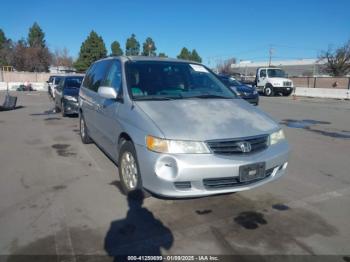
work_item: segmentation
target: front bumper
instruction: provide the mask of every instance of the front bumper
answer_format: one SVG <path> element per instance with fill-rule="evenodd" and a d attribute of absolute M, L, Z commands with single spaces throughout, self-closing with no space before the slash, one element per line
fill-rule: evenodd
<path fill-rule="evenodd" d="M 294 88 L 292 87 L 274 87 L 274 92 L 277 93 L 287 93 L 292 92 Z"/>
<path fill-rule="evenodd" d="M 283 142 L 269 147 L 266 150 L 249 155 L 241 155 L 229 156 L 210 154 L 179 154 L 175 155 L 165 154 L 161 154 L 149 151 L 146 147 L 140 145 L 136 145 L 136 149 L 144 188 L 158 195 L 177 198 L 196 197 L 242 191 L 254 188 L 274 180 L 286 173 L 286 169 L 289 152 L 289 147 L 287 142 Z M 252 181 L 248 183 L 238 183 L 231 186 L 217 187 L 209 187 L 206 181 L 220 180 L 222 179 L 226 181 L 231 179 L 238 180 L 239 176 L 239 167 L 243 165 L 258 163 L 265 162 L 266 170 L 270 172 L 268 176 L 260 180 Z"/>
<path fill-rule="evenodd" d="M 79 112 L 79 103 L 77 102 L 72 101 L 68 100 L 64 100 L 64 108 L 61 110 L 64 110 L 65 114 L 69 115 L 70 114 L 78 114 Z"/>

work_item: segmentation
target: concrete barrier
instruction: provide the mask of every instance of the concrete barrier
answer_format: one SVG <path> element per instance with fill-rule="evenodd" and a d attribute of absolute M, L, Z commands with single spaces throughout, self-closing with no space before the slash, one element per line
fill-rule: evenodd
<path fill-rule="evenodd" d="M 339 89 L 331 88 L 333 89 L 327 88 L 314 88 L 296 87 L 295 91 L 295 95 L 298 96 L 316 97 L 323 98 L 327 98 L 346 99 L 350 99 L 350 90 L 348 89 Z"/>
<path fill-rule="evenodd" d="M 15 91 L 19 86 L 24 84 L 24 82 L 0 82 L 0 90 L 7 90 L 7 85 L 9 89 L 11 91 Z M 43 82 L 30 82 L 31 85 L 34 90 L 41 91 L 47 91 L 47 83 Z"/>

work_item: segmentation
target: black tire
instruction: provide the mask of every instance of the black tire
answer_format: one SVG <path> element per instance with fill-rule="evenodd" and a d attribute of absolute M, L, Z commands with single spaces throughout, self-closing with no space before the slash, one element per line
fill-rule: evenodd
<path fill-rule="evenodd" d="M 80 136 L 83 144 L 89 144 L 93 142 L 88 133 L 88 130 L 86 125 L 85 120 L 82 114 L 80 114 L 80 118 L 79 120 L 80 126 L 79 124 L 80 130 Z M 83 125 L 83 129 L 82 127 Z"/>
<path fill-rule="evenodd" d="M 62 99 L 61 104 L 61 113 L 62 117 L 66 117 L 65 108 L 64 102 Z"/>
<path fill-rule="evenodd" d="M 274 96 L 274 93 L 273 86 L 269 84 L 265 86 L 264 91 L 264 95 L 267 96 Z"/>
<path fill-rule="evenodd" d="M 119 152 L 118 165 L 118 170 L 121 184 L 124 194 L 127 195 L 132 192 L 139 190 L 143 190 L 142 184 L 141 175 L 134 145 L 131 141 L 123 140 L 122 139 Z M 128 163 L 127 162 L 123 163 L 124 157 L 127 157 L 127 154 L 131 155 L 133 159 L 136 166 L 136 172 L 135 177 L 137 182 L 135 182 L 133 187 L 131 187 L 127 180 L 127 166 L 124 166 Z M 135 170 L 135 166 L 133 170 L 134 172 Z"/>

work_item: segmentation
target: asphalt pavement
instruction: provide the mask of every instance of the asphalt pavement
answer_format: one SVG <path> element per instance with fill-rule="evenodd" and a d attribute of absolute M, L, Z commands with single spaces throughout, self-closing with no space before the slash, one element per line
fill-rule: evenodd
<path fill-rule="evenodd" d="M 147 196 L 140 202 L 132 201 L 121 193 L 117 168 L 94 144 L 82 145 L 79 135 L 78 117 L 63 118 L 52 111 L 53 105 L 45 92 L 18 93 L 17 110 L 0 112 L 0 255 L 46 254 L 57 255 L 107 255 L 123 253 L 177 255 L 193 254 L 276 255 L 337 255 L 334 261 L 350 261 L 350 175 L 349 170 L 350 156 L 350 102 L 342 100 L 282 97 L 262 98 L 260 107 L 278 121 L 284 130 L 292 148 L 287 176 L 253 190 L 240 193 L 185 200 L 161 199 Z M 0 93 L 0 103 L 4 98 L 4 93 Z"/>

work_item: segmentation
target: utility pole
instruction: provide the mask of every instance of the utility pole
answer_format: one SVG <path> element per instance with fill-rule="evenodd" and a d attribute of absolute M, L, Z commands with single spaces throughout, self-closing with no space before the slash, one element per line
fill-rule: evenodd
<path fill-rule="evenodd" d="M 269 49 L 269 68 L 271 65 L 272 59 L 272 55 L 274 51 L 274 50 L 271 46 Z"/>

